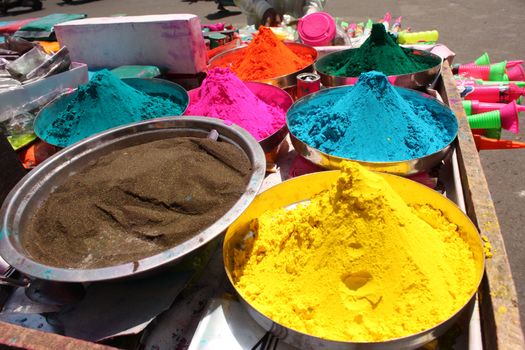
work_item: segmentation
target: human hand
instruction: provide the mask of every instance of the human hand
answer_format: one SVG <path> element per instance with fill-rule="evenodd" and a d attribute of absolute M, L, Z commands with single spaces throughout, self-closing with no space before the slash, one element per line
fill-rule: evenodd
<path fill-rule="evenodd" d="M 278 26 L 282 22 L 282 18 L 280 14 L 276 12 L 274 8 L 268 8 L 270 9 L 266 10 L 263 16 L 262 20 L 262 24 L 269 27 L 272 26 Z"/>

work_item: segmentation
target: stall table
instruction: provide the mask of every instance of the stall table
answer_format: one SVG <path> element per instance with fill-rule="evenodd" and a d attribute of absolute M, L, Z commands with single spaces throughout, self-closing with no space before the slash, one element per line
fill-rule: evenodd
<path fill-rule="evenodd" d="M 459 121 L 459 132 L 452 155 L 441 168 L 439 178 L 444 185 L 446 195 L 465 211 L 478 228 L 481 235 L 487 238 L 491 245 L 493 256 L 487 259 L 485 274 L 478 292 L 476 301 L 463 317 L 463 321 L 466 325 L 458 339 L 457 347 L 472 349 L 523 349 L 525 345 L 520 320 L 516 291 L 503 239 L 493 203 L 474 141 L 449 64 L 444 62 L 440 78 L 435 87 L 447 105 L 453 110 Z M 219 262 L 214 271 L 204 271 L 201 285 L 206 287 L 197 290 L 198 296 L 192 295 L 186 303 L 176 300 L 172 308 L 160 316 L 158 322 L 154 322 L 143 332 L 140 341 L 141 346 L 146 349 L 163 348 L 160 344 L 175 344 L 185 337 L 186 344 L 191 344 L 189 349 L 198 349 L 197 342 L 203 339 L 191 339 L 198 336 L 202 338 L 203 328 L 207 326 L 202 322 L 202 316 L 219 305 L 230 304 L 234 306 L 236 302 L 223 271 L 220 248 L 211 261 Z M 48 333 L 0 322 L 0 344 L 17 348 L 38 349 L 105 349 L 110 347 L 59 335 Z M 296 156 L 291 148 L 276 163 L 282 168 L 289 167 L 291 160 Z M 286 179 L 282 174 L 269 174 L 263 187 L 267 187 Z M 173 329 L 179 326 L 170 321 L 170 314 L 189 318 L 180 322 L 186 325 L 186 329 Z M 195 303 L 201 305 L 203 302 L 209 306 L 200 306 L 200 313 L 188 313 L 188 304 Z M 5 165 L 8 159 L 13 166 L 13 158 L 3 153 L 0 159 Z M 18 178 L 21 172 L 9 169 L 5 174 Z M 3 193 L 15 184 L 2 181 Z M 125 345 L 114 343 L 120 347 Z"/>

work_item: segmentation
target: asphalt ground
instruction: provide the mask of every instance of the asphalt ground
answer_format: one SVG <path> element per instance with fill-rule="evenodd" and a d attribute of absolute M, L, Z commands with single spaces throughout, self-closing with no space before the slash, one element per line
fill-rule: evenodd
<path fill-rule="evenodd" d="M 371 0 L 356 2 L 345 0 L 328 0 L 325 10 L 333 15 L 352 21 L 364 21 L 369 18 L 378 19 L 388 10 L 394 17 L 403 16 L 403 27 L 410 27 L 415 31 L 438 29 L 440 36 L 440 42 L 446 45 L 456 53 L 455 62 L 464 63 L 471 61 L 487 50 L 493 61 L 525 59 L 525 45 L 521 42 L 525 28 L 525 2 L 521 0 L 478 0 L 474 1 L 418 0 L 383 1 Z M 521 237 L 525 223 L 525 149 L 519 150 L 487 151 L 481 152 L 482 163 L 496 208 L 517 289 L 523 327 L 525 320 L 525 240 Z M 241 26 L 246 23 L 243 15 L 234 13 L 221 19 L 216 19 L 217 5 L 212 1 L 155 0 L 151 1 L 127 0 L 106 0 L 90 1 L 78 0 L 70 4 L 54 0 L 46 0 L 41 11 L 32 11 L 21 8 L 11 9 L 7 16 L 0 17 L 0 21 L 12 20 L 42 16 L 53 13 L 85 13 L 92 17 L 120 14 L 135 15 L 173 13 L 191 13 L 200 16 L 203 23 L 213 23 L 221 21 Z M 504 132 L 503 138 L 521 141 L 525 141 L 525 132 L 521 131 L 518 136 Z M 523 112 L 520 120 L 525 124 L 525 116 Z M 233 12 L 239 10 L 234 7 L 228 7 Z"/>

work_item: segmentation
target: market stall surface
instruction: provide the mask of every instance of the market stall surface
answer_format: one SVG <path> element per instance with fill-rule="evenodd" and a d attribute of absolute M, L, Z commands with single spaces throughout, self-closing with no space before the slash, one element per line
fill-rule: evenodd
<path fill-rule="evenodd" d="M 521 36 L 516 33 L 525 33 L 525 15 L 523 0 L 509 0 L 504 3 L 486 0 L 463 3 L 440 0 L 430 3 L 420 0 L 383 1 L 375 0 L 349 3 L 345 0 L 330 0 L 326 7 L 326 11 L 351 20 L 363 20 L 369 17 L 377 17 L 388 11 L 403 16 L 414 30 L 438 29 L 440 33 L 440 41 L 445 43 L 457 53 L 456 62 L 469 62 L 487 49 L 495 60 L 525 58 L 525 46 L 516 44 Z M 525 162 L 519 160 L 525 159 L 525 150 L 513 150 L 511 151 L 486 151 L 481 154 L 482 160 L 502 229 L 520 301 L 522 320 L 525 318 L 525 271 L 521 268 L 525 263 L 525 242 L 520 238 L 525 219 L 521 214 L 525 211 L 525 190 L 522 179 L 525 172 Z M 78 2 L 73 6 L 59 1 L 46 1 L 42 11 L 21 13 L 15 10 L 8 15 L 0 18 L 5 21 L 26 18 L 60 12 L 73 13 L 86 12 L 90 17 L 121 13 L 132 15 L 160 13 L 194 13 L 202 17 L 204 22 L 216 22 L 206 20 L 205 16 L 216 11 L 216 4 L 212 1 L 186 2 L 182 1 L 158 0 L 153 3 L 135 0 Z M 238 15 L 224 19 L 239 25 L 244 23 L 244 15 Z M 515 139 L 525 141 L 523 133 Z M 507 133 L 506 138 L 512 137 Z"/>

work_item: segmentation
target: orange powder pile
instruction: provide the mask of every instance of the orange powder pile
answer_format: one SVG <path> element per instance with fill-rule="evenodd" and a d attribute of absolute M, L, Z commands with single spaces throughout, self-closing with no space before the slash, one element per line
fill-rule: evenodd
<path fill-rule="evenodd" d="M 242 57 L 233 57 L 233 62 L 231 68 L 240 79 L 246 81 L 273 78 L 289 74 L 299 70 L 307 66 L 312 63 L 313 59 L 310 55 L 301 54 L 297 54 L 290 49 L 281 41 L 280 41 L 270 29 L 266 27 L 259 27 L 259 33 L 249 45 L 246 50 L 241 50 Z"/>

